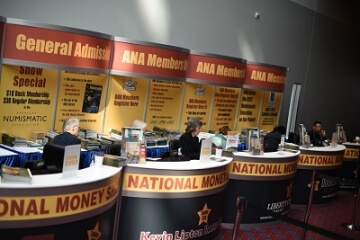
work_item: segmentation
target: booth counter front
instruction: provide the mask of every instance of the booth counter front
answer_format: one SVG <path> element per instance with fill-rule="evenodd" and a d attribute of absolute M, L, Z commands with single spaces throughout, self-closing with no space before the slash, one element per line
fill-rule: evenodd
<path fill-rule="evenodd" d="M 223 213 L 223 226 L 227 228 L 232 228 L 235 221 L 237 209 L 236 205 L 237 197 L 242 196 L 252 205 L 264 210 L 268 210 L 281 214 L 287 214 L 290 208 L 293 183 L 297 168 L 297 163 L 300 152 L 292 153 L 293 152 L 278 151 L 280 152 L 265 153 L 262 155 L 253 155 L 249 152 L 238 152 L 234 153 L 234 157 L 229 169 L 229 181 L 225 196 L 225 203 Z M 264 214 L 256 209 L 247 207 L 243 212 L 241 220 L 241 224 L 254 224 L 274 221 L 271 215 Z"/>
<path fill-rule="evenodd" d="M 313 171 L 315 171 L 315 178 L 314 191 L 312 203 L 315 204 L 322 204 L 332 202 L 335 198 L 338 191 L 340 178 L 340 173 L 343 161 L 345 146 L 337 144 L 336 146 L 318 147 L 309 147 L 311 148 L 300 147 L 301 154 L 299 155 L 298 170 L 296 174 L 293 194 L 292 203 L 301 205 L 308 204 L 311 187 L 311 182 Z"/>
<path fill-rule="evenodd" d="M 31 183 L 0 182 L 0 235 L 2 239 L 13 240 L 27 240 L 40 239 L 44 240 L 63 239 L 113 239 L 116 221 L 115 217 L 117 210 L 119 200 L 121 168 L 104 166 L 100 167 L 92 167 L 84 169 L 78 171 L 76 176 L 64 179 L 63 174 L 34 175 Z"/>
<path fill-rule="evenodd" d="M 182 162 L 157 162 L 147 161 L 146 164 L 132 164 L 124 167 L 124 174 L 118 235 L 117 239 L 200 239 L 216 239 L 220 233 L 222 209 L 224 198 L 224 192 L 228 182 L 228 166 L 232 159 L 224 157 L 222 161 L 218 162 L 211 160 L 194 160 Z"/>
<path fill-rule="evenodd" d="M 340 176 L 340 186 L 338 186 L 342 189 L 354 189 L 358 188 L 359 184 L 359 173 L 360 163 L 359 158 L 360 148 L 360 144 L 356 143 L 347 142 L 342 144 L 346 147 L 343 160 L 343 165 L 341 169 Z"/>

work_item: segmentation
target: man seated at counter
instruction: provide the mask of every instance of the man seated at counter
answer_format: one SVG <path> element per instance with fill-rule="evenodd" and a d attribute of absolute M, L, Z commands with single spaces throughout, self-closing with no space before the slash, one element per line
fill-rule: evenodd
<path fill-rule="evenodd" d="M 179 140 L 182 155 L 189 157 L 192 160 L 196 159 L 196 160 L 200 159 L 201 142 L 199 140 L 198 135 L 200 132 L 202 126 L 202 122 L 197 118 L 190 118 L 188 121 L 186 129 L 184 134 L 182 134 Z"/>
<path fill-rule="evenodd" d="M 53 144 L 62 145 L 62 146 L 73 145 L 81 144 L 81 142 L 79 138 L 76 137 L 79 135 L 80 126 L 79 128 L 79 119 L 75 117 L 71 117 L 67 119 L 66 119 L 63 124 L 63 133 L 56 136 L 55 137 L 53 141 Z"/>
<path fill-rule="evenodd" d="M 319 121 L 314 121 L 313 125 L 313 129 L 307 132 L 308 136 L 309 134 L 311 144 L 314 146 L 325 146 L 324 143 L 325 138 L 326 140 L 326 134 L 325 130 L 322 129 L 322 123 Z"/>
<path fill-rule="evenodd" d="M 231 130 L 228 126 L 224 126 L 220 128 L 218 134 L 217 132 L 213 138 L 212 136 L 212 143 L 218 147 L 222 147 L 220 148 L 225 149 L 226 147 L 228 131 L 232 131 Z"/>

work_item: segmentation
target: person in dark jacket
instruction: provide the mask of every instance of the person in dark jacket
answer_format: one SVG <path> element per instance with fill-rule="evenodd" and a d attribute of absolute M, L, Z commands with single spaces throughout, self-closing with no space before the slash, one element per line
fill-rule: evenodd
<path fill-rule="evenodd" d="M 284 126 L 278 126 L 274 128 L 273 131 L 265 135 L 264 140 L 264 152 L 274 152 L 278 150 L 278 147 L 281 141 L 281 136 L 285 134 L 286 134 L 286 130 Z"/>
<path fill-rule="evenodd" d="M 80 127 L 79 126 L 79 119 L 78 119 L 74 117 L 69 117 L 71 118 L 66 119 L 63 124 L 63 133 L 56 136 L 55 137 L 53 141 L 53 144 L 62 145 L 62 146 L 73 145 L 81 144 L 81 140 L 77 137 L 79 134 Z"/>
<path fill-rule="evenodd" d="M 326 138 L 326 134 L 325 130 L 322 129 L 322 123 L 319 121 L 314 121 L 313 125 L 313 129 L 307 132 L 308 136 L 309 134 L 311 144 L 313 144 L 313 146 L 324 146 L 324 143 L 323 143 Z"/>
<path fill-rule="evenodd" d="M 179 140 L 182 155 L 186 156 L 190 158 L 190 160 L 196 160 L 200 159 L 201 142 L 199 140 L 198 135 L 200 132 L 202 126 L 202 122 L 197 118 L 190 118 L 188 121 L 186 129 L 184 134 L 182 134 Z"/>

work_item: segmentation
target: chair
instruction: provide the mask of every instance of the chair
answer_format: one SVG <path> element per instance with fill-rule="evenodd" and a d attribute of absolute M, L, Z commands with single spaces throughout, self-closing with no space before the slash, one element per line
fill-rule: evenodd
<path fill-rule="evenodd" d="M 51 143 L 47 143 L 44 147 L 43 149 L 43 153 L 42 158 L 44 161 L 45 167 L 50 170 L 50 169 L 54 169 L 54 171 L 62 172 L 64 156 L 65 146 L 53 144 Z"/>
<path fill-rule="evenodd" d="M 173 139 L 168 141 L 170 142 L 168 143 L 169 147 L 169 151 L 171 152 L 176 150 L 176 155 L 178 152 L 179 147 L 180 149 L 180 144 L 178 139 Z"/>
<path fill-rule="evenodd" d="M 51 144 L 53 143 L 47 143 L 43 148 L 42 160 L 30 160 L 25 163 L 23 167 L 28 168 L 30 169 L 32 174 L 35 175 L 44 174 L 59 173 L 62 171 L 63 165 L 64 153 L 65 147 L 61 145 Z"/>
<path fill-rule="evenodd" d="M 188 157 L 180 155 L 182 156 L 179 156 L 178 153 L 178 149 L 180 148 L 180 144 L 178 139 L 173 139 L 168 142 L 169 147 L 169 151 L 163 152 L 161 156 L 161 161 L 190 161 L 190 159 Z"/>
<path fill-rule="evenodd" d="M 115 143 L 117 144 L 112 144 L 106 147 L 105 150 L 105 154 L 115 155 L 120 156 L 121 154 L 121 143 Z"/>

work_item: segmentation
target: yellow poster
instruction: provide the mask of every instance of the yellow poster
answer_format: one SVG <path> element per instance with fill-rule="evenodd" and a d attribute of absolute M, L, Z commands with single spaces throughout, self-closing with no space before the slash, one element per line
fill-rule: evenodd
<path fill-rule="evenodd" d="M 159 80 L 151 80 L 150 85 L 150 89 L 146 114 L 146 123 L 148 124 L 147 129 L 152 130 L 154 126 L 171 130 L 178 130 L 180 115 L 180 110 L 182 98 L 184 83 L 180 82 L 176 82 Z"/>
<path fill-rule="evenodd" d="M 55 131 L 62 132 L 62 125 L 64 120 L 69 117 L 77 117 L 80 121 L 80 127 L 83 129 L 90 129 L 100 133 L 104 108 L 106 79 L 108 75 L 104 74 L 86 73 L 65 71 L 61 71 L 58 98 L 56 110 Z"/>
<path fill-rule="evenodd" d="M 56 89 L 58 75 L 58 71 L 54 70 L 46 69 L 35 67 L 15 66 L 3 65 L 0 85 L 1 109 L 0 116 L 1 118 L 0 123 L 1 133 L 6 133 L 12 136 L 30 139 L 32 132 L 42 132 L 44 133 L 52 128 L 54 110 L 54 104 Z"/>
<path fill-rule="evenodd" d="M 195 117 L 200 119 L 203 124 L 201 131 L 208 131 L 209 126 L 208 121 L 210 114 L 210 112 L 214 87 L 210 85 L 197 84 L 193 83 L 186 83 L 185 94 L 183 102 L 182 116 L 181 118 L 180 131 L 185 131 L 186 126 L 189 118 Z"/>
<path fill-rule="evenodd" d="M 247 89 L 242 89 L 241 99 L 240 104 L 238 120 L 236 128 L 236 130 L 241 131 L 243 128 L 256 127 L 258 126 L 258 122 L 261 102 L 263 92 L 259 90 Z"/>
<path fill-rule="evenodd" d="M 240 92 L 240 88 L 233 88 L 229 87 L 217 86 L 215 91 L 214 102 L 213 113 L 212 111 L 210 130 L 217 132 L 221 127 L 226 126 L 231 127 L 229 128 L 233 130 L 236 117 L 236 112 L 238 100 Z"/>
<path fill-rule="evenodd" d="M 260 117 L 259 129 L 261 129 L 267 131 L 272 131 L 275 126 L 277 125 L 278 121 L 282 97 L 283 94 L 280 92 L 273 92 L 266 91 L 264 94 L 261 112 Z"/>
<path fill-rule="evenodd" d="M 121 130 L 125 126 L 130 126 L 133 120 L 143 120 L 144 118 L 147 91 L 149 83 L 149 80 L 144 78 L 127 77 L 123 76 L 111 76 L 110 79 L 107 97 L 106 108 L 104 123 L 104 134 L 110 135 L 111 129 Z"/>

